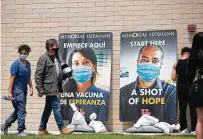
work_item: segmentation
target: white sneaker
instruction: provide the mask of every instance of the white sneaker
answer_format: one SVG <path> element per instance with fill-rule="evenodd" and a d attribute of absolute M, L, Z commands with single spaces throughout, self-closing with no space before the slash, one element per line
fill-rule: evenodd
<path fill-rule="evenodd" d="M 175 130 L 180 130 L 180 124 L 176 124 L 175 126 Z"/>
<path fill-rule="evenodd" d="M 179 133 L 185 134 L 190 132 L 188 130 L 188 129 L 187 128 L 183 130 Z"/>
<path fill-rule="evenodd" d="M 192 136 L 193 135 L 196 135 L 196 131 L 191 131 Z"/>
<path fill-rule="evenodd" d="M 173 130 L 180 130 L 180 124 L 174 125 L 176 124 L 172 124 L 171 127 Z"/>
<path fill-rule="evenodd" d="M 23 131 L 19 133 L 18 136 L 26 136 L 28 135 L 24 132 L 26 131 Z"/>

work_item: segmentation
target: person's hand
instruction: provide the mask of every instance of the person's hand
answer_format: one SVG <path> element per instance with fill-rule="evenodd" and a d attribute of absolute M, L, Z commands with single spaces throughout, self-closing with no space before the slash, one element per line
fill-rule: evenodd
<path fill-rule="evenodd" d="M 81 108 L 77 110 L 84 116 L 85 114 L 85 113 L 84 109 Z"/>
<path fill-rule="evenodd" d="M 39 91 L 41 92 L 38 92 L 38 96 L 41 97 L 43 96 L 43 91 Z"/>
<path fill-rule="evenodd" d="M 174 63 L 173 65 L 173 69 L 176 69 L 177 63 Z"/>
<path fill-rule="evenodd" d="M 9 92 L 8 95 L 8 99 L 11 100 L 12 100 L 13 96 L 11 92 Z"/>
<path fill-rule="evenodd" d="M 33 90 L 34 89 L 30 88 L 30 96 L 33 96 Z"/>

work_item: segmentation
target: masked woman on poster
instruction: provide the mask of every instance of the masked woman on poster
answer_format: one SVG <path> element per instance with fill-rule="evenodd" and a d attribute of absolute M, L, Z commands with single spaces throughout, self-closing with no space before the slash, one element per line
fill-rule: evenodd
<path fill-rule="evenodd" d="M 197 114 L 197 118 L 196 133 L 197 139 L 203 139 L 203 32 L 199 32 L 201 33 L 198 33 L 194 36 L 192 45 L 191 54 L 189 61 L 188 70 L 187 74 L 189 83 L 191 83 L 191 93 L 190 91 L 191 99 L 191 104 L 193 104 L 196 108 Z"/>
<path fill-rule="evenodd" d="M 97 60 L 96 56 L 94 52 L 91 48 L 82 48 L 80 49 L 73 49 L 69 56 L 68 62 L 68 66 L 71 67 L 72 71 L 72 75 L 71 77 L 66 79 L 66 80 L 63 84 L 63 92 L 68 93 L 71 97 L 71 93 L 73 93 L 72 98 L 68 97 L 68 103 L 75 103 L 78 109 L 85 117 L 87 124 L 90 120 L 89 116 L 94 112 L 97 114 L 97 119 L 95 120 L 104 121 L 108 120 L 108 109 L 109 91 L 96 87 L 95 84 L 96 78 L 98 74 L 97 71 Z M 72 119 L 73 113 L 72 108 L 71 108 L 67 106 L 64 114 L 63 107 L 62 108 L 63 117 L 67 117 L 64 119 L 70 120 Z"/>

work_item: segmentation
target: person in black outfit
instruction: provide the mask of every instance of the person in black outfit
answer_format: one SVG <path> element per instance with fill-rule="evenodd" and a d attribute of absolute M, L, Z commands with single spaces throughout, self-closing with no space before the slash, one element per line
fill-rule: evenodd
<path fill-rule="evenodd" d="M 189 88 L 187 84 L 186 71 L 187 73 L 187 67 L 189 60 L 190 52 L 190 48 L 188 47 L 183 47 L 181 51 L 181 58 L 174 64 L 172 74 L 172 80 L 177 80 L 177 91 L 179 103 L 180 117 L 179 115 L 180 129 L 181 133 L 187 133 L 189 132 L 187 128 L 187 121 L 186 114 L 187 106 L 189 103 L 190 110 L 191 127 L 191 131 L 194 132 L 195 130 L 197 119 L 196 111 L 194 106 L 191 104 L 189 102 Z"/>
<path fill-rule="evenodd" d="M 193 39 L 192 47 L 191 51 L 191 55 L 189 59 L 188 71 L 187 78 L 190 84 L 191 83 L 190 93 L 191 103 L 196 106 L 197 118 L 196 135 L 197 139 L 203 139 L 203 32 L 196 33 Z"/>

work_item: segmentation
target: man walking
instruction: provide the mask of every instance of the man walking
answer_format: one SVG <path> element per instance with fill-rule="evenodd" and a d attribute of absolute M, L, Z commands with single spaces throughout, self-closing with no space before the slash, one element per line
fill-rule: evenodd
<path fill-rule="evenodd" d="M 63 134 L 70 134 L 74 131 L 71 129 L 66 128 L 63 122 L 62 117 L 60 111 L 60 105 L 58 97 L 59 93 L 62 89 L 61 88 L 62 72 L 59 59 L 58 56 L 58 43 L 56 39 L 50 39 L 46 41 L 46 53 L 42 55 L 39 59 L 37 63 L 37 69 L 36 67 L 35 77 L 36 87 L 38 92 L 38 96 L 41 97 L 46 94 L 46 100 L 44 110 L 42 115 L 38 133 L 38 135 L 44 135 L 49 133 L 46 129 L 47 127 L 47 123 L 52 110 L 53 110 L 54 116 L 59 129 L 62 135 Z"/>

